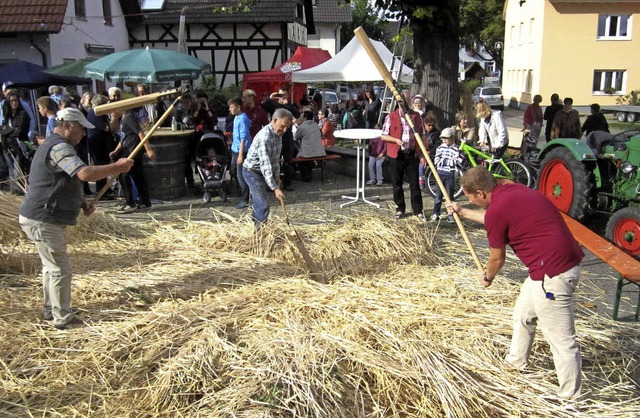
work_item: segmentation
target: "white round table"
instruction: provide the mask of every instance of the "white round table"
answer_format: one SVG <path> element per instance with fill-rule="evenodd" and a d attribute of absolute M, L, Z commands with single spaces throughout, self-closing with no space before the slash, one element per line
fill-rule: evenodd
<path fill-rule="evenodd" d="M 362 201 L 378 208 L 381 206 L 369 200 L 370 199 L 376 200 L 381 198 L 378 196 L 373 196 L 368 199 L 365 196 L 365 183 L 367 166 L 366 159 L 366 145 L 367 141 L 381 136 L 382 131 L 378 129 L 344 129 L 333 132 L 336 138 L 357 140 L 356 151 L 357 151 L 356 170 L 356 192 L 355 196 L 343 196 L 341 198 L 351 200 L 340 205 L 341 208 L 348 205 L 356 203 L 362 198 Z"/>

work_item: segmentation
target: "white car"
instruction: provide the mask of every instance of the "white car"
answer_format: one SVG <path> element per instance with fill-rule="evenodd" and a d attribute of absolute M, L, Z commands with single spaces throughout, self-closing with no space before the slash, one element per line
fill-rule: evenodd
<path fill-rule="evenodd" d="M 472 96 L 473 102 L 475 104 L 482 102 L 486 103 L 492 108 L 496 108 L 500 110 L 504 110 L 504 99 L 502 91 L 500 87 L 477 87 L 474 92 Z"/>
<path fill-rule="evenodd" d="M 351 89 L 347 86 L 342 84 L 339 88 L 339 92 L 338 96 L 340 100 L 341 101 L 345 102 L 349 101 L 352 97 L 351 96 Z"/>
<path fill-rule="evenodd" d="M 331 90 L 324 90 L 318 89 L 317 92 L 319 92 L 323 97 L 323 99 L 325 107 L 334 104 L 339 104 L 340 102 L 338 94 L 335 91 Z"/>

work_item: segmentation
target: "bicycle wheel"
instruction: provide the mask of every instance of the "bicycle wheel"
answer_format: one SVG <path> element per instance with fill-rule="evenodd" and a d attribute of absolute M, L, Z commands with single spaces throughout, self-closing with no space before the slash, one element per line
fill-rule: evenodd
<path fill-rule="evenodd" d="M 426 174 L 426 180 L 427 188 L 432 197 L 435 197 L 438 186 L 434 175 L 430 169 Z M 460 185 L 460 179 L 463 174 L 463 172 L 460 168 L 456 168 L 455 179 L 454 196 L 452 197 L 454 200 L 460 197 L 463 193 L 462 188 Z"/>
<path fill-rule="evenodd" d="M 517 159 L 507 159 L 503 161 L 508 169 L 508 171 L 502 164 L 498 164 L 494 171 L 494 176 L 498 178 L 505 178 L 524 185 L 532 189 L 535 185 L 535 180 L 532 168 L 526 163 Z"/>

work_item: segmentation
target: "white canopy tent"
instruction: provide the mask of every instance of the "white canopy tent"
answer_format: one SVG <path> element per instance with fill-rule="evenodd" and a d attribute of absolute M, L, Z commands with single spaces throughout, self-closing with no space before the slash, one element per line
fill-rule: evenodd
<path fill-rule="evenodd" d="M 292 81 L 301 83 L 341 81 L 350 82 L 365 82 L 382 81 L 383 79 L 374 64 L 361 44 L 355 36 L 342 50 L 329 60 L 312 68 L 295 72 L 292 74 Z M 387 49 L 382 42 L 371 40 L 371 42 L 375 48 L 389 70 L 393 59 L 393 53 Z M 395 77 L 398 64 L 396 63 L 393 74 L 397 81 L 403 83 L 411 83 L 413 78 L 413 70 L 405 65 L 402 65 L 402 69 L 398 77 Z"/>

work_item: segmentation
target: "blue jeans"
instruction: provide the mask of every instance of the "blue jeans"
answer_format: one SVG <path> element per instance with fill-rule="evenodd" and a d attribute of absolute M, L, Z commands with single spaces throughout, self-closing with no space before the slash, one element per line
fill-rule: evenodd
<path fill-rule="evenodd" d="M 453 200 L 455 184 L 455 173 L 451 173 L 442 171 L 437 172 L 440 177 L 451 200 Z M 443 194 L 438 186 L 437 188 L 434 203 L 433 214 L 440 216 L 442 202 L 443 200 Z"/>
<path fill-rule="evenodd" d="M 238 153 L 232 151 L 232 159 L 231 163 L 232 167 L 235 167 L 235 171 L 236 175 L 240 188 L 242 201 L 248 204 L 249 202 L 249 194 L 250 194 L 248 186 L 244 179 L 243 172 L 243 165 L 237 165 Z M 245 156 L 246 159 L 246 153 Z"/>
<path fill-rule="evenodd" d="M 370 179 L 371 180 L 381 183 L 383 182 L 383 172 L 382 165 L 384 161 L 384 158 L 377 159 L 377 158 L 369 155 L 369 165 L 368 163 Z"/>
<path fill-rule="evenodd" d="M 267 221 L 270 212 L 269 201 L 269 196 L 270 192 L 269 187 L 265 181 L 262 173 L 246 169 L 241 172 L 253 198 L 253 211 L 252 216 L 256 227 Z"/>

